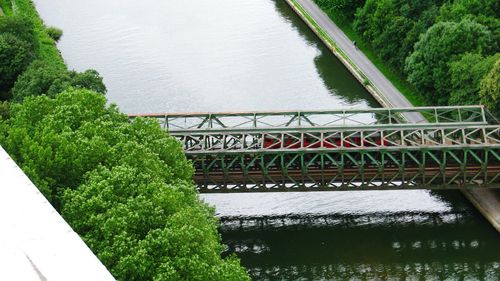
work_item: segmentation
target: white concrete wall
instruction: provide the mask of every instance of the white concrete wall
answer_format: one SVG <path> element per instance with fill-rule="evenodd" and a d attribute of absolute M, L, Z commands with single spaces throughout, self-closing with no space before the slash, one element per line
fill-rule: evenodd
<path fill-rule="evenodd" d="M 0 280 L 19 281 L 41 280 L 54 281 L 83 280 L 87 281 L 108 280 L 115 280 L 103 265 L 79 237 L 56 211 L 28 178 L 9 156 L 0 145 Z"/>

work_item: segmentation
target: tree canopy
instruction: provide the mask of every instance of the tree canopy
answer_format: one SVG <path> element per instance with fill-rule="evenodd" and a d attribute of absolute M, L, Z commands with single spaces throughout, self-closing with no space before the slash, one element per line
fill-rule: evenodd
<path fill-rule="evenodd" d="M 487 75 L 481 80 L 480 85 L 480 95 L 481 101 L 484 105 L 498 116 L 500 116 L 500 59 L 497 59 L 493 67 Z"/>
<path fill-rule="evenodd" d="M 500 55 L 490 56 L 485 58 L 479 54 L 475 53 L 466 53 L 457 60 L 452 62 L 450 66 L 451 80 L 451 95 L 449 101 L 449 105 L 472 105 L 480 103 L 480 97 L 479 92 L 481 79 L 489 72 Z"/>
<path fill-rule="evenodd" d="M 9 33 L 0 34 L 0 100 L 6 100 L 10 98 L 10 90 L 17 78 L 35 58 L 35 54 L 28 42 L 24 41 Z"/>
<path fill-rule="evenodd" d="M 16 81 L 12 89 L 13 101 L 21 102 L 25 97 L 32 96 L 46 95 L 53 97 L 57 94 L 71 87 L 88 89 L 105 94 L 106 90 L 102 77 L 94 70 L 88 70 L 82 73 L 80 73 L 73 71 L 68 71 L 53 64 L 47 64 L 46 62 L 38 60 L 32 63 Z"/>
<path fill-rule="evenodd" d="M 458 55 L 468 52 L 481 53 L 483 49 L 491 43 L 491 33 L 483 26 L 475 22 L 468 20 L 463 20 L 459 23 L 453 22 L 441 22 L 434 25 L 422 36 L 420 40 L 415 46 L 415 50 L 408 58 L 406 62 L 406 69 L 408 73 L 408 80 L 416 87 L 421 90 L 426 99 L 431 102 L 437 104 L 444 105 L 448 103 L 450 92 L 450 79 L 449 64 L 456 59 Z"/>
<path fill-rule="evenodd" d="M 222 251 L 213 210 L 199 200 L 191 179 L 193 168 L 184 156 L 180 143 L 165 133 L 154 120 L 137 118 L 132 122 L 114 106 L 106 106 L 106 99 L 102 94 L 84 89 L 71 88 L 51 98 L 47 96 L 28 97 L 21 103 L 11 105 L 7 133 L 1 141 L 19 165 L 56 207 L 61 210 L 64 217 L 86 242 L 118 280 L 248 280 L 246 272 L 233 257 L 222 259 L 220 255 Z"/>

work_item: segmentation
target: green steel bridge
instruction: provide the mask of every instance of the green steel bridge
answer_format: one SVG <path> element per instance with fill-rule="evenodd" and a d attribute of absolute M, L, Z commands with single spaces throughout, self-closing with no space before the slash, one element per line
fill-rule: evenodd
<path fill-rule="evenodd" d="M 181 142 L 188 158 L 192 160 L 195 168 L 194 180 L 199 186 L 200 192 L 326 191 L 332 190 L 422 189 L 500 187 L 500 123 L 481 106 L 455 106 L 451 107 L 431 107 L 349 110 L 212 113 L 161 114 L 130 115 L 130 118 L 143 117 L 156 118 L 162 127 Z M 406 122 L 416 115 L 423 116 L 418 123 Z"/>

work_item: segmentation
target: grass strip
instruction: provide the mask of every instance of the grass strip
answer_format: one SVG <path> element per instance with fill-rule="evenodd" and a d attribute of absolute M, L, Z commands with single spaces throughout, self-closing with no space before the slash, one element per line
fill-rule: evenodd
<path fill-rule="evenodd" d="M 12 13 L 24 16 L 30 19 L 33 23 L 35 28 L 35 32 L 39 42 L 38 58 L 50 64 L 57 65 L 55 66 L 66 68 L 64 61 L 58 49 L 57 50 L 56 42 L 50 37 L 46 31 L 46 27 L 43 21 L 39 15 L 35 7 L 34 3 L 30 0 L 0 0 L 2 3 L 7 2 L 12 2 Z"/>

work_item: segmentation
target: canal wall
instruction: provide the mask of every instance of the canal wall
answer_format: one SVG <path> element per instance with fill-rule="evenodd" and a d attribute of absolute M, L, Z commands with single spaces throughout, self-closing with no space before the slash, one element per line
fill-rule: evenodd
<path fill-rule="evenodd" d="M 318 37 L 346 67 L 350 72 L 381 105 L 386 108 L 395 107 L 400 107 L 413 106 L 398 90 L 396 94 L 392 93 L 390 96 L 375 85 L 377 81 L 370 80 L 363 70 L 352 61 L 349 57 L 327 33 L 324 28 L 318 24 L 319 20 L 312 14 L 307 12 L 305 8 L 296 0 L 284 0 L 292 9 L 309 27 Z M 491 224 L 500 234 L 500 193 L 498 190 L 484 189 L 462 189 L 461 192 L 480 212 Z M 404 116 L 409 122 L 418 122 L 423 119 L 423 116 Z M 317 9 L 312 0 L 304 0 L 302 1 Z M 391 84 L 384 76 L 382 82 Z M 335 26 L 332 21 L 332 25 Z"/>

